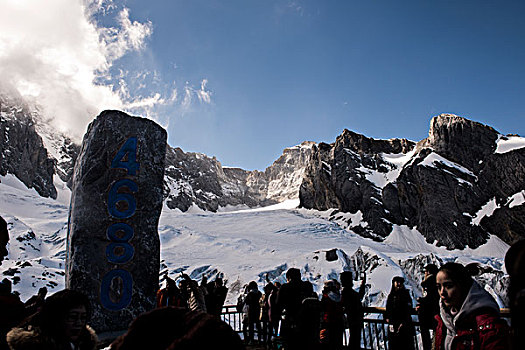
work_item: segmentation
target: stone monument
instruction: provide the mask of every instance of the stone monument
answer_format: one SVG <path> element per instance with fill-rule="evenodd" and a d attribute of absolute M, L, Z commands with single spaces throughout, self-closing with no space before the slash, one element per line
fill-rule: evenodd
<path fill-rule="evenodd" d="M 113 332 L 127 329 L 130 322 L 141 313 L 154 308 L 159 275 L 160 255 L 160 244 L 157 228 L 163 201 L 163 181 L 167 134 L 164 129 L 149 119 L 133 117 L 119 111 L 104 111 L 90 124 L 83 140 L 82 148 L 75 165 L 68 225 L 66 269 L 66 287 L 84 292 L 92 303 L 93 314 L 89 324 L 99 333 Z"/>

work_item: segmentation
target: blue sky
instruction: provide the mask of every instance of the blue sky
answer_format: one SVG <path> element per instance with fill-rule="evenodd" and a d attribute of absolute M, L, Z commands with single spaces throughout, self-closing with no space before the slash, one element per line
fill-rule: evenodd
<path fill-rule="evenodd" d="M 524 112 L 525 90 L 525 1 L 387 1 L 239 0 L 101 1 L 105 11 L 94 11 L 87 19 L 98 28 L 115 28 L 127 34 L 127 50 L 113 55 L 104 69 L 97 68 L 97 84 L 121 90 L 122 109 L 151 116 L 167 127 L 170 145 L 216 157 L 224 165 L 263 170 L 279 157 L 285 147 L 296 145 L 305 140 L 331 142 L 346 128 L 376 138 L 406 138 L 418 141 L 426 137 L 431 117 L 441 113 L 454 113 L 492 126 L 501 132 L 525 134 Z M 128 22 L 116 20 L 125 8 Z M 136 42 L 132 37 L 140 31 Z"/>

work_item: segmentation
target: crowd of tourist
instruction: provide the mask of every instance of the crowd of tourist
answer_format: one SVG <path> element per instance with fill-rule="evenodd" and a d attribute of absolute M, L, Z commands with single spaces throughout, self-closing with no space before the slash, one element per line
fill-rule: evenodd
<path fill-rule="evenodd" d="M 219 276 L 212 282 L 207 283 L 207 278 L 203 275 L 200 286 L 197 281 L 192 279 L 187 274 L 181 274 L 181 280 L 178 287 L 174 280 L 168 276 L 165 278 L 166 282 L 166 286 L 158 291 L 156 300 L 157 307 L 170 306 L 187 308 L 192 311 L 197 311 L 206 312 L 212 315 L 219 317 L 222 311 L 228 290 L 223 284 L 223 279 Z"/>
<path fill-rule="evenodd" d="M 326 281 L 320 295 L 315 292 L 311 282 L 302 280 L 300 270 L 292 267 L 286 273 L 286 283 L 267 280 L 261 292 L 255 280 L 247 284 L 237 303 L 237 311 L 243 315 L 243 339 L 220 318 L 228 291 L 219 273 L 211 283 L 202 275 L 200 284 L 185 274 L 180 274 L 178 285 L 174 279 L 165 276 L 165 286 L 158 291 L 155 309 L 138 316 L 130 325 L 127 331 L 114 340 L 109 348 L 115 350 L 138 349 L 242 349 L 255 344 L 273 348 L 317 350 L 360 349 L 364 314 L 363 299 L 366 289 L 366 275 L 356 276 L 349 271 L 342 272 L 338 278 Z M 476 272 L 473 267 L 450 262 L 439 267 L 433 264 L 425 265 L 422 286 L 423 297 L 418 298 L 416 307 L 423 349 L 449 350 L 470 349 L 484 350 L 505 349 L 521 349 L 524 335 L 525 267 L 525 241 L 520 241 L 509 249 L 505 259 L 505 265 L 510 277 L 509 291 L 511 314 L 511 323 L 501 318 L 498 302 L 472 277 Z M 92 312 L 90 301 L 82 292 L 66 289 L 46 297 L 47 289 L 42 288 L 24 304 L 12 289 L 10 280 L 4 279 L 0 284 L 0 349 L 23 350 L 43 349 L 56 350 L 90 350 L 98 348 L 97 333 L 88 325 Z M 386 339 L 389 350 L 416 349 L 416 331 L 413 319 L 413 301 L 402 276 L 395 276 L 387 298 L 384 319 L 388 328 Z M 6 246 L 9 239 L 6 222 L 0 217 L 0 265 L 7 254 Z M 353 290 L 356 279 L 361 281 L 358 290 Z M 343 334 L 349 335 L 348 341 L 343 345 Z"/>

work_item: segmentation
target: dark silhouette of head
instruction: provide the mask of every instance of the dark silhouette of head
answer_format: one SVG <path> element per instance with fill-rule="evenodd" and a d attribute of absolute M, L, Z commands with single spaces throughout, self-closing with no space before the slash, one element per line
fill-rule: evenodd
<path fill-rule="evenodd" d="M 194 311 L 188 311 L 182 308 L 164 307 L 142 314 L 132 322 L 127 332 L 115 340 L 111 346 L 111 350 L 137 350 L 141 349 L 162 350 L 168 349 L 173 350 L 198 349 L 244 349 L 241 339 L 227 324 L 213 316 L 202 312 Z"/>
<path fill-rule="evenodd" d="M 301 279 L 301 274 L 299 269 L 295 268 L 289 268 L 286 274 L 287 281 L 300 281 Z"/>
<path fill-rule="evenodd" d="M 252 281 L 248 283 L 247 289 L 248 291 L 255 290 L 259 289 L 258 288 L 257 282 L 253 281 Z"/>
<path fill-rule="evenodd" d="M 522 277 L 525 276 L 525 240 L 522 240 L 515 243 L 510 247 L 505 256 L 505 267 L 510 277 L 509 292 L 509 304 L 511 312 L 511 326 L 513 330 L 512 334 L 512 339 L 513 349 L 521 349 L 525 341 L 525 332 L 522 331 L 525 329 L 525 279 Z"/>
<path fill-rule="evenodd" d="M 405 289 L 404 282 L 405 284 L 405 280 L 403 277 L 399 276 L 396 276 L 392 278 L 391 292 L 398 291 Z"/>
<path fill-rule="evenodd" d="M 352 287 L 353 285 L 353 275 L 351 271 L 343 271 L 340 275 L 340 276 L 341 285 L 344 287 Z"/>
<path fill-rule="evenodd" d="M 269 294 L 273 291 L 277 289 L 275 285 L 272 283 L 267 283 L 264 288 L 264 293 L 268 295 Z"/>
<path fill-rule="evenodd" d="M 434 264 L 430 263 L 425 266 L 423 270 L 429 274 L 434 276 L 436 275 L 438 271 L 438 267 Z"/>
<path fill-rule="evenodd" d="M 169 277 L 166 277 L 166 288 L 169 289 L 177 289 L 177 287 L 175 281 Z"/>
<path fill-rule="evenodd" d="M 303 281 L 301 286 L 302 292 L 303 295 L 307 297 L 311 297 L 315 295 L 313 285 L 310 281 Z"/>
<path fill-rule="evenodd" d="M 0 282 L 0 295 L 4 295 L 3 296 L 11 294 L 12 290 L 12 283 L 9 279 L 5 278 Z"/>
<path fill-rule="evenodd" d="M 340 289 L 340 285 L 338 281 L 334 279 L 327 281 L 324 282 L 323 293 L 326 294 L 331 292 L 338 293 L 339 293 Z"/>

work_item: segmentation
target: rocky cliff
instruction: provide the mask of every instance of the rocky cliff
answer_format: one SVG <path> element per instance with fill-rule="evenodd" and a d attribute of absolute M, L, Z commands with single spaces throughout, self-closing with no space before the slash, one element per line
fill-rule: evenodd
<path fill-rule="evenodd" d="M 20 99 L 0 94 L 0 175 L 13 174 L 29 188 L 33 188 L 42 196 L 47 197 L 56 198 L 57 192 L 53 184 L 53 176 L 55 172 L 55 160 L 48 153 L 41 138 L 36 131 L 34 117 L 38 112 Z"/>
<path fill-rule="evenodd" d="M 490 127 L 454 115 L 445 114 L 432 118 L 428 137 L 416 144 L 406 140 L 373 140 L 346 130 L 331 144 L 321 144 L 315 147 L 300 190 L 300 200 L 303 207 L 321 210 L 337 208 L 333 215 L 334 220 L 340 218 L 342 212 L 362 215 L 362 221 L 347 220 L 348 227 L 360 234 L 381 240 L 391 233 L 394 225 L 405 225 L 422 233 L 428 243 L 434 243 L 452 249 L 475 248 L 486 242 L 490 234 L 496 235 L 509 244 L 525 236 L 523 196 L 525 185 L 525 148 L 508 145 L 522 144 L 523 138 L 502 135 Z"/>
<path fill-rule="evenodd" d="M 285 149 L 282 156 L 263 172 L 257 171 L 248 171 L 238 168 L 223 167 L 215 157 L 211 158 L 199 153 L 186 153 L 179 148 L 168 147 L 166 163 L 165 183 L 166 203 L 169 208 L 187 211 L 193 204 L 204 210 L 216 211 L 221 207 L 244 205 L 250 207 L 270 205 L 289 199 L 297 198 L 305 169 L 313 146 L 313 142 L 305 142 L 300 145 Z"/>
<path fill-rule="evenodd" d="M 167 146 L 164 191 L 167 207 L 187 211 L 191 206 L 196 206 L 203 210 L 216 211 L 221 207 L 232 206 L 240 206 L 255 207 L 273 204 L 289 199 L 297 198 L 304 171 L 309 160 L 313 142 L 305 142 L 300 145 L 285 149 L 282 156 L 263 172 L 259 171 L 248 171 L 238 168 L 223 167 L 215 157 L 211 158 L 203 154 L 185 152 L 181 149 Z M 29 188 L 34 188 L 41 196 L 56 198 L 57 194 L 54 181 L 54 174 L 70 187 L 75 163 L 81 147 L 65 135 L 55 130 L 44 120 L 36 107 L 18 98 L 14 98 L 0 92 L 0 175 L 13 174 Z"/>
<path fill-rule="evenodd" d="M 223 167 L 217 159 L 203 154 L 185 152 L 179 148 L 167 147 L 164 186 L 165 203 L 169 208 L 186 211 L 193 207 L 209 211 L 216 211 L 229 206 L 258 207 L 298 198 L 302 207 L 323 211 L 330 210 L 331 219 L 359 234 L 381 241 L 401 225 L 419 231 L 428 242 L 452 249 L 475 248 L 485 243 L 492 234 L 510 244 L 525 236 L 525 140 L 515 135 L 502 135 L 491 127 L 454 115 L 444 114 L 431 119 L 428 137 L 416 143 L 405 139 L 376 140 L 345 129 L 333 144 L 306 142 L 284 150 L 282 156 L 264 171 L 248 171 L 238 168 Z M 37 109 L 19 99 L 0 94 L 0 175 L 13 174 L 27 186 L 34 189 L 42 196 L 55 198 L 57 194 L 54 182 L 60 180 L 70 185 L 73 169 L 80 147 L 66 136 L 53 130 L 42 118 Z"/>

